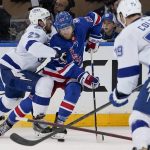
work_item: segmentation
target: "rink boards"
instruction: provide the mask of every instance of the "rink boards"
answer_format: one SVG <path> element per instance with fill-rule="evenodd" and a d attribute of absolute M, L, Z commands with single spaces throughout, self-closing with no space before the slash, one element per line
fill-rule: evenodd
<path fill-rule="evenodd" d="M 101 85 L 96 91 L 96 103 L 97 107 L 98 107 L 108 102 L 108 98 L 110 93 L 116 85 L 117 63 L 113 53 L 113 43 L 102 43 L 100 47 L 97 52 L 93 55 L 95 76 L 99 76 Z M 97 117 L 98 125 L 103 126 L 123 126 L 128 125 L 128 118 L 135 100 L 138 94 L 138 92 L 136 92 L 131 95 L 129 99 L 129 103 L 125 106 L 120 108 L 112 107 L 114 106 L 109 106 L 101 111 L 97 112 Z M 79 117 L 83 114 L 85 114 L 93 110 L 94 109 L 93 102 L 93 95 L 91 90 L 85 89 L 84 89 L 73 113 L 68 119 L 67 123 L 74 120 L 74 119 Z M 54 115 L 56 111 L 58 111 L 59 104 L 60 104 L 63 99 L 64 94 L 62 90 L 60 89 L 59 88 L 51 100 L 51 103 L 48 110 L 48 114 L 46 118 L 51 121 L 54 120 Z M 10 50 L 11 49 L 16 47 L 17 43 L 0 43 L 0 56 L 2 56 L 5 52 Z M 85 52 L 84 57 L 84 66 L 87 71 L 91 72 L 91 67 L 90 65 L 91 61 L 90 54 Z M 92 126 L 94 125 L 94 121 L 93 116 L 90 117 L 82 121 L 77 124 L 79 126 Z M 141 66 L 142 75 L 139 80 L 140 85 L 143 81 L 147 78 L 147 74 L 148 70 L 143 66 Z M 17 125 L 20 126 L 31 126 L 29 125 L 31 124 L 22 122 Z"/>

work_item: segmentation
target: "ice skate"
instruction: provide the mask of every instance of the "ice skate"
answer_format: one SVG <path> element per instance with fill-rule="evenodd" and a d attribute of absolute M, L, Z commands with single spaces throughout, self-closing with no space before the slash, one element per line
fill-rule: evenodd
<path fill-rule="evenodd" d="M 53 131 L 55 131 L 59 129 L 61 129 L 58 133 L 52 136 L 53 139 L 56 139 L 60 142 L 64 142 L 65 140 L 65 135 L 67 134 L 67 130 L 60 127 L 53 127 L 53 129 L 52 127 Z M 62 125 L 64 124 L 64 122 L 59 120 L 58 117 L 58 113 L 57 111 L 56 116 L 54 123 Z"/>
<path fill-rule="evenodd" d="M 8 121 L 9 120 L 4 121 L 0 126 L 0 136 L 4 135 L 8 130 L 12 128 L 12 126 Z"/>
<path fill-rule="evenodd" d="M 1 125 L 3 121 L 4 123 L 5 117 L 5 116 L 0 116 L 0 123 Z"/>
<path fill-rule="evenodd" d="M 38 136 L 42 136 L 51 132 L 52 132 L 52 128 L 50 126 L 43 124 L 39 124 L 41 123 L 34 122 L 33 125 L 33 130 L 34 130 L 36 135 Z M 42 121 L 45 116 L 44 114 L 41 114 L 39 115 L 35 117 L 34 116 L 34 120 L 39 120 L 40 121 L 41 120 Z"/>

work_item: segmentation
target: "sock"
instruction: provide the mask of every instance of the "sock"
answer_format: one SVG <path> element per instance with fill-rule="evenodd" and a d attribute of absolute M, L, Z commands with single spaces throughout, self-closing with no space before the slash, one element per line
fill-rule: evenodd
<path fill-rule="evenodd" d="M 12 109 L 8 109 L 4 104 L 2 100 L 2 96 L 0 99 L 0 116 L 4 115 L 4 113 L 6 113 L 10 111 Z"/>
<path fill-rule="evenodd" d="M 45 114 L 48 107 L 49 106 L 50 98 L 41 97 L 37 95 L 34 95 L 32 103 L 33 109 L 33 113 L 34 117 L 35 117 L 40 114 Z"/>
<path fill-rule="evenodd" d="M 27 99 L 22 100 L 20 104 L 17 106 L 15 108 L 9 115 L 7 119 L 9 123 L 13 125 L 17 122 L 19 121 L 15 119 L 17 118 L 15 117 L 21 117 L 22 118 L 23 117 L 30 112 L 31 112 L 32 108 L 32 97 L 30 96 L 26 98 Z"/>
<path fill-rule="evenodd" d="M 69 117 L 67 116 L 71 116 L 70 115 L 74 109 L 75 105 L 75 104 L 72 103 L 65 100 L 64 99 L 61 103 L 60 108 L 59 106 L 58 117 L 58 121 L 62 121 L 65 122 L 65 120 Z"/>

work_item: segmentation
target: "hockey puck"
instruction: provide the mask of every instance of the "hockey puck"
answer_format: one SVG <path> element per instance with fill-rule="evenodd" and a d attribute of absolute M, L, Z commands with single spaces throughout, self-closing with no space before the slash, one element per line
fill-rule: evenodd
<path fill-rule="evenodd" d="M 66 140 L 64 139 L 58 139 L 58 142 L 64 142 Z"/>

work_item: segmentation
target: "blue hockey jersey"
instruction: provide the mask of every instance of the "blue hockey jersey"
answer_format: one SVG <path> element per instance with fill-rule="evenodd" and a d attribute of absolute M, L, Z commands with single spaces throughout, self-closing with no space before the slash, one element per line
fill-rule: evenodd
<path fill-rule="evenodd" d="M 60 51 L 63 53 L 66 52 L 67 54 L 66 62 L 65 64 L 58 59 L 54 59 L 49 63 L 47 65 L 45 69 L 46 70 L 53 71 L 51 70 L 59 71 L 60 74 L 65 77 L 72 77 L 72 71 L 70 74 L 70 76 L 68 76 L 70 69 L 71 71 L 73 67 L 82 67 L 84 50 L 85 48 L 85 42 L 89 33 L 94 32 L 94 30 L 92 30 L 93 27 L 99 24 L 102 26 L 101 23 L 101 17 L 95 13 L 94 12 L 90 12 L 86 17 L 81 17 L 74 19 L 74 34 L 71 40 L 67 40 L 60 36 L 60 34 L 58 33 L 52 37 L 52 38 L 50 41 L 50 47 L 54 48 L 55 50 Z M 63 70 L 62 69 L 64 70 L 63 73 L 59 70 Z M 67 64 L 72 64 L 70 65 Z M 68 67 L 65 66 L 70 66 Z M 95 32 L 94 34 L 96 34 Z M 67 68 L 65 69 L 63 68 Z"/>

